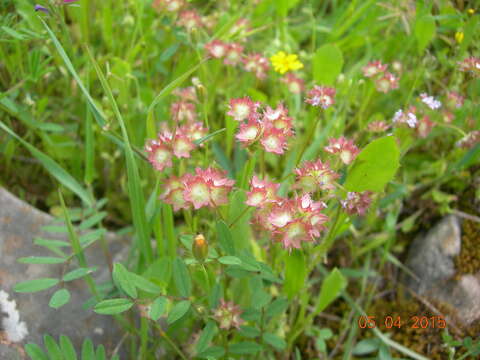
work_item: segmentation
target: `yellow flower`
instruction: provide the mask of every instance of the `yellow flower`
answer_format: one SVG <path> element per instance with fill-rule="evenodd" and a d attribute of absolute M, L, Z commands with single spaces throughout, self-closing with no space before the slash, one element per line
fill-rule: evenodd
<path fill-rule="evenodd" d="M 280 51 L 274 55 L 270 59 L 275 71 L 279 72 L 280 74 L 284 74 L 291 70 L 297 70 L 303 68 L 303 64 L 298 60 L 298 56 L 295 54 L 287 54 L 283 51 Z"/>
<path fill-rule="evenodd" d="M 467 11 L 467 12 L 469 15 L 473 15 L 475 12 L 476 11 L 472 8 L 469 8 Z"/>
<path fill-rule="evenodd" d="M 457 31 L 455 34 L 455 39 L 459 44 L 462 43 L 462 42 L 464 38 L 464 33 L 461 31 Z"/>

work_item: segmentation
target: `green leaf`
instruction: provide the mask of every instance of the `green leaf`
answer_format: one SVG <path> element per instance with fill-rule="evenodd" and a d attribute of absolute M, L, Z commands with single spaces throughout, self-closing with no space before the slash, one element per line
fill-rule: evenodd
<path fill-rule="evenodd" d="M 60 336 L 60 342 L 59 340 L 61 350 L 65 358 L 65 359 L 72 360 L 77 360 L 77 357 L 75 349 L 71 341 L 67 336 L 63 335 Z"/>
<path fill-rule="evenodd" d="M 44 338 L 44 345 L 47 351 L 49 359 L 52 360 L 63 360 L 62 352 L 61 352 L 60 348 L 53 338 L 49 335 L 45 335 Z"/>
<path fill-rule="evenodd" d="M 216 225 L 217 235 L 220 246 L 225 253 L 229 255 L 235 255 L 235 248 L 231 233 L 229 228 L 228 227 L 225 223 L 226 222 L 219 220 Z"/>
<path fill-rule="evenodd" d="M 96 360 L 95 357 L 94 345 L 90 339 L 86 339 L 83 343 L 82 348 L 82 360 Z"/>
<path fill-rule="evenodd" d="M 23 282 L 16 284 L 14 288 L 14 291 L 22 293 L 31 293 L 40 291 L 45 290 L 58 284 L 60 280 L 52 278 L 39 278 L 41 279 L 36 279 Z"/>
<path fill-rule="evenodd" d="M 283 339 L 276 335 L 271 333 L 264 333 L 262 339 L 268 344 L 272 346 L 278 350 L 283 350 L 285 349 L 287 344 L 286 343 Z"/>
<path fill-rule="evenodd" d="M 136 289 L 135 284 L 132 277 L 130 272 L 120 263 L 115 263 L 113 267 L 113 271 L 112 276 L 116 286 L 123 290 L 126 294 L 133 298 L 137 298 L 138 295 Z"/>
<path fill-rule="evenodd" d="M 255 327 L 243 325 L 242 327 L 241 325 L 239 332 L 242 336 L 250 338 L 254 338 L 261 335 L 261 333 L 259 329 Z"/>
<path fill-rule="evenodd" d="M 79 182 L 50 157 L 27 142 L 20 137 L 2 122 L 0 120 L 0 128 L 2 129 L 15 138 L 24 146 L 28 149 L 33 156 L 43 165 L 48 172 L 62 184 L 74 193 L 88 205 L 93 207 L 93 202 L 87 190 L 81 186 Z"/>
<path fill-rule="evenodd" d="M 111 299 L 102 301 L 96 304 L 94 308 L 94 311 L 99 314 L 107 315 L 118 314 L 128 310 L 133 306 L 133 302 L 129 299 L 125 298 L 119 298 L 115 299 Z"/>
<path fill-rule="evenodd" d="M 49 306 L 55 309 L 57 309 L 63 306 L 69 302 L 70 298 L 70 292 L 66 289 L 58 289 L 52 296 L 49 303 Z"/>
<path fill-rule="evenodd" d="M 289 303 L 287 299 L 285 298 L 277 298 L 269 304 L 266 310 L 266 316 L 268 317 L 272 317 L 283 313 L 288 307 Z"/>
<path fill-rule="evenodd" d="M 178 302 L 172 309 L 169 314 L 167 320 L 167 324 L 169 325 L 175 322 L 181 318 L 187 313 L 191 306 L 190 301 L 186 300 L 185 300 Z"/>
<path fill-rule="evenodd" d="M 207 141 L 217 135 L 225 131 L 226 129 L 227 128 L 222 128 L 212 133 L 208 134 L 205 136 L 199 139 L 194 141 L 194 144 L 199 145 Z"/>
<path fill-rule="evenodd" d="M 242 262 L 238 257 L 234 256 L 222 256 L 224 257 L 220 257 L 218 260 L 221 264 L 228 265 L 241 265 L 242 263 Z"/>
<path fill-rule="evenodd" d="M 341 51 L 336 45 L 332 44 L 326 44 L 316 50 L 313 60 L 313 77 L 318 84 L 327 85 L 332 85 L 340 74 L 342 70 L 344 62 L 343 56 Z"/>
<path fill-rule="evenodd" d="M 201 353 L 207 349 L 210 343 L 215 335 L 217 331 L 217 327 L 214 321 L 209 319 L 201 334 L 196 346 L 196 349 L 197 353 Z"/>
<path fill-rule="evenodd" d="M 301 250 L 294 249 L 290 254 L 286 254 L 285 269 L 285 273 L 284 290 L 288 298 L 291 299 L 300 292 L 300 291 L 304 286 L 307 274 L 306 271 L 306 266 L 304 254 Z"/>
<path fill-rule="evenodd" d="M 250 355 L 255 354 L 259 351 L 262 350 L 262 346 L 254 342 L 238 342 L 240 343 L 236 343 L 229 346 L 229 351 L 234 354 L 245 355 Z"/>
<path fill-rule="evenodd" d="M 31 360 L 49 360 L 46 354 L 45 353 L 38 345 L 29 343 L 25 345 L 25 349 L 26 353 L 30 356 Z"/>
<path fill-rule="evenodd" d="M 322 284 L 320 293 L 316 307 L 316 313 L 322 312 L 333 300 L 339 296 L 347 284 L 347 280 L 337 268 L 334 268 L 330 273 L 325 279 Z"/>
<path fill-rule="evenodd" d="M 95 267 L 92 267 L 88 268 L 79 268 L 71 271 L 64 275 L 63 280 L 65 282 L 66 282 L 78 279 L 83 277 L 96 271 L 98 269 Z"/>
<path fill-rule="evenodd" d="M 199 357 L 206 359 L 215 358 L 213 359 L 218 359 L 224 356 L 225 352 L 224 348 L 219 346 L 211 346 L 206 350 L 201 353 L 198 354 Z"/>
<path fill-rule="evenodd" d="M 286 17 L 288 13 L 289 10 L 295 6 L 296 6 L 299 1 L 300 0 L 277 0 L 273 2 L 275 4 L 277 11 L 278 15 L 282 17 Z"/>
<path fill-rule="evenodd" d="M 362 192 L 367 190 L 377 192 L 381 192 L 389 181 L 392 180 L 399 166 L 399 160 L 400 154 L 394 136 L 387 136 L 375 140 L 368 144 L 360 153 L 353 164 L 347 175 L 347 179 L 344 186 L 348 191 Z"/>
<path fill-rule="evenodd" d="M 189 297 L 191 293 L 191 280 L 189 272 L 187 266 L 181 258 L 176 258 L 173 265 L 173 275 L 175 284 L 180 296 L 185 297 Z"/>
<path fill-rule="evenodd" d="M 136 287 L 141 290 L 154 294 L 158 294 L 161 292 L 161 288 L 149 280 L 141 276 L 134 273 L 130 273 L 129 276 L 130 274 L 131 279 Z"/>
<path fill-rule="evenodd" d="M 96 356 L 96 360 L 106 360 L 106 353 L 105 348 L 102 344 L 97 347 Z"/>
<path fill-rule="evenodd" d="M 31 256 L 27 257 L 23 257 L 16 260 L 20 263 L 29 264 L 57 264 L 62 263 L 66 261 L 66 259 L 55 257 L 42 257 Z"/>
<path fill-rule="evenodd" d="M 155 299 L 155 300 L 151 305 L 149 313 L 149 315 L 153 321 L 157 321 L 161 316 L 165 312 L 167 303 L 168 303 L 168 299 L 162 296 Z"/>
<path fill-rule="evenodd" d="M 430 15 L 424 15 L 417 19 L 415 24 L 414 33 L 417 41 L 418 51 L 421 54 L 427 46 L 433 39 L 435 36 L 436 31 L 436 27 L 434 18 Z"/>

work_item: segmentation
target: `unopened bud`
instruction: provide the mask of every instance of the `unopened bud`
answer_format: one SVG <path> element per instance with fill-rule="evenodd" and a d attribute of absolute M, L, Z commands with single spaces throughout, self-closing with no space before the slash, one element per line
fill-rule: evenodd
<path fill-rule="evenodd" d="M 208 252 L 208 245 L 203 235 L 199 233 L 195 238 L 192 245 L 192 252 L 194 256 L 199 262 L 203 263 L 206 258 L 207 258 Z"/>

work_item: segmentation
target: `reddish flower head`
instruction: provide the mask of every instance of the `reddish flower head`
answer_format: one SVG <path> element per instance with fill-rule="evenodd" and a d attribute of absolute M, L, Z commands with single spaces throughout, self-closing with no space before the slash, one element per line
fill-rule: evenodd
<path fill-rule="evenodd" d="M 157 140 L 149 140 L 146 145 L 145 149 L 148 154 L 148 159 L 154 168 L 159 171 L 163 171 L 165 168 L 172 167 L 172 150 L 170 146 L 164 142 L 160 140 L 156 139 Z"/>
<path fill-rule="evenodd" d="M 289 72 L 283 77 L 282 77 L 280 81 L 281 81 L 286 84 L 287 84 L 289 91 L 294 94 L 300 94 L 304 89 L 304 80 L 298 77 L 293 73 Z"/>
<path fill-rule="evenodd" d="M 181 209 L 187 209 L 191 206 L 186 201 L 183 195 L 185 188 L 183 180 L 173 176 L 167 179 L 163 185 L 164 191 L 160 196 L 160 199 L 166 203 L 172 205 L 175 212 Z"/>
<path fill-rule="evenodd" d="M 240 124 L 239 130 L 235 138 L 242 143 L 245 147 L 250 145 L 257 141 L 261 135 L 263 130 L 262 125 L 260 121 L 252 117 L 245 123 Z"/>
<path fill-rule="evenodd" d="M 360 193 L 356 192 L 348 192 L 346 199 L 341 201 L 341 205 L 348 214 L 352 215 L 356 214 L 360 215 L 364 215 L 371 203 L 372 199 L 371 197 L 373 193 L 368 191 Z"/>
<path fill-rule="evenodd" d="M 237 43 L 232 43 L 228 44 L 227 52 L 224 59 L 224 64 L 229 65 L 236 65 L 241 62 L 242 58 L 242 53 L 244 49 L 245 48 L 241 45 Z"/>
<path fill-rule="evenodd" d="M 336 91 L 334 88 L 315 85 L 313 86 L 315 87 L 308 92 L 307 97 L 305 101 L 313 106 L 319 106 L 325 109 L 331 106 L 335 103 L 334 96 L 335 98 Z"/>
<path fill-rule="evenodd" d="M 179 18 L 177 21 L 177 25 L 180 26 L 185 27 L 187 31 L 191 31 L 196 28 L 199 28 L 203 26 L 202 20 L 200 16 L 197 11 L 193 10 L 185 10 L 180 13 Z"/>
<path fill-rule="evenodd" d="M 263 135 L 260 141 L 265 151 L 281 155 L 284 153 L 287 147 L 287 139 L 285 133 L 280 129 L 276 128 L 272 126 L 264 129 Z"/>
<path fill-rule="evenodd" d="M 243 98 L 235 98 L 230 100 L 228 115 L 232 116 L 236 121 L 242 121 L 256 115 L 257 108 L 261 105 L 257 102 L 253 102 L 248 96 Z"/>
<path fill-rule="evenodd" d="M 383 132 L 389 129 L 391 127 L 384 121 L 374 121 L 368 124 L 368 130 L 372 132 Z"/>
<path fill-rule="evenodd" d="M 389 72 L 385 72 L 384 75 L 376 80 L 376 86 L 377 90 L 384 93 L 388 93 L 390 91 L 398 88 L 398 83 L 399 79 Z"/>
<path fill-rule="evenodd" d="M 319 189 L 324 190 L 332 190 L 335 188 L 334 181 L 340 176 L 332 170 L 327 162 L 323 163 L 320 159 L 316 161 L 306 161 L 301 168 L 294 169 L 296 176 L 296 182 L 293 188 L 300 189 L 305 193 L 315 192 Z"/>
<path fill-rule="evenodd" d="M 373 77 L 379 74 L 381 74 L 385 72 L 388 66 L 389 65 L 383 64 L 379 61 L 372 61 L 374 62 L 370 62 L 362 69 L 365 77 Z"/>
<path fill-rule="evenodd" d="M 220 40 L 216 39 L 215 39 L 205 45 L 205 49 L 208 51 L 209 55 L 215 58 L 222 58 L 226 56 L 228 49 L 228 45 Z"/>
<path fill-rule="evenodd" d="M 337 139 L 333 138 L 329 139 L 329 145 L 324 148 L 325 151 L 329 153 L 334 154 L 338 153 L 343 163 L 347 165 L 351 163 L 355 159 L 359 152 L 359 150 L 352 140 L 348 140 L 343 136 Z"/>
<path fill-rule="evenodd" d="M 255 175 L 251 178 L 250 186 L 250 190 L 247 194 L 246 204 L 250 206 L 261 208 L 270 203 L 275 202 L 279 199 L 276 194 L 281 184 L 270 182 L 265 180 L 261 180 Z"/>
<path fill-rule="evenodd" d="M 475 75 L 480 75 L 480 58 L 475 57 L 471 57 L 467 58 L 460 62 L 458 62 L 459 68 L 460 71 L 465 72 L 470 72 Z"/>
<path fill-rule="evenodd" d="M 453 109 L 462 107 L 464 103 L 465 99 L 465 98 L 456 92 L 452 92 L 454 91 L 447 93 L 447 99 L 446 104 L 448 108 Z"/>
<path fill-rule="evenodd" d="M 254 73 L 258 79 L 263 79 L 267 76 L 267 72 L 269 68 L 269 60 L 258 53 L 253 53 L 255 54 L 250 54 L 245 56 L 242 60 L 242 62 L 246 71 Z"/>
<path fill-rule="evenodd" d="M 219 327 L 222 329 L 228 330 L 232 328 L 237 328 L 238 330 L 244 322 L 240 317 L 242 313 L 239 307 L 232 302 L 227 302 L 222 298 L 218 307 L 214 312 L 213 316 L 220 325 Z"/>
<path fill-rule="evenodd" d="M 417 129 L 416 129 L 419 136 L 423 138 L 427 137 L 436 123 L 432 122 L 428 116 L 423 116 L 418 123 Z"/>
<path fill-rule="evenodd" d="M 194 122 L 197 118 L 197 114 L 195 106 L 193 103 L 188 102 L 181 100 L 182 101 L 175 102 L 171 104 L 170 111 L 173 117 L 176 122 L 181 121 Z"/>

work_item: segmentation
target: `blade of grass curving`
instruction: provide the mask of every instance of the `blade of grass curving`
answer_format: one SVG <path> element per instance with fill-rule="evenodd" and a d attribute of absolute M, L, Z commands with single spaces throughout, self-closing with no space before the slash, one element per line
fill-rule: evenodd
<path fill-rule="evenodd" d="M 150 138 L 154 138 L 156 135 L 156 131 L 154 115 L 154 108 L 161 100 L 172 92 L 176 88 L 187 78 L 200 67 L 200 66 L 209 59 L 203 59 L 196 65 L 191 68 L 187 71 L 171 82 L 158 93 L 150 105 L 148 109 L 147 116 L 147 136 Z"/>
<path fill-rule="evenodd" d="M 85 158 L 84 156 L 85 163 L 85 167 L 84 180 L 86 184 L 91 184 L 94 178 L 95 147 L 94 131 L 91 116 L 92 110 L 87 102 L 86 108 L 85 127 Z M 87 71 L 87 86 L 89 86 L 89 71 Z"/>
<path fill-rule="evenodd" d="M 113 109 L 116 118 L 119 123 L 125 147 L 124 146 L 127 169 L 127 178 L 128 194 L 131 205 L 132 215 L 137 237 L 139 248 L 146 262 L 149 263 L 153 260 L 153 252 L 149 236 L 150 232 L 145 213 L 145 201 L 140 182 L 137 164 L 135 160 L 134 153 L 128 135 L 124 121 L 109 85 L 103 73 L 98 64 L 95 60 L 88 46 L 86 49 L 90 62 L 94 67 L 104 90 Z"/>
<path fill-rule="evenodd" d="M 21 138 L 12 130 L 2 122 L 0 120 L 0 128 L 16 139 L 29 150 L 34 157 L 38 159 L 48 172 L 62 184 L 76 194 L 83 201 L 90 206 L 93 206 L 93 201 L 87 190 L 73 177 L 55 161 L 47 155 L 39 150 L 35 147 Z"/>
<path fill-rule="evenodd" d="M 107 123 L 105 116 L 101 110 L 96 104 L 88 91 L 83 84 L 72 63 L 59 41 L 53 32 L 44 20 L 40 16 L 39 18 L 44 26 L 53 42 L 56 48 L 64 62 L 67 68 L 74 78 L 77 83 L 84 94 L 89 104 L 90 104 L 91 110 L 96 120 L 101 127 L 104 127 Z"/>

